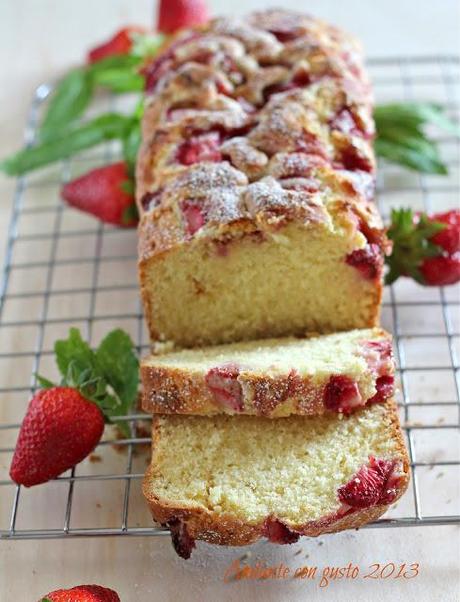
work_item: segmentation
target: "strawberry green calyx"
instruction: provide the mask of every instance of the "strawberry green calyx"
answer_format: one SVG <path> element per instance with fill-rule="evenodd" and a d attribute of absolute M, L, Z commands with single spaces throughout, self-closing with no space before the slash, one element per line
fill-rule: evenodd
<path fill-rule="evenodd" d="M 137 357 L 134 351 L 134 346 L 128 334 L 119 329 L 110 332 L 102 341 L 95 351 L 83 340 L 78 329 L 71 328 L 67 339 L 56 341 L 54 349 L 56 357 L 56 362 L 62 377 L 60 386 L 76 388 L 83 397 L 95 403 L 103 413 L 106 422 L 110 422 L 114 417 L 128 414 L 137 399 L 139 382 L 139 365 Z M 37 374 L 37 380 L 41 387 L 46 388 L 56 387 L 54 383 Z M 124 435 L 129 436 L 129 429 L 127 424 L 120 422 L 118 425 Z"/>
<path fill-rule="evenodd" d="M 386 279 L 386 283 L 391 283 L 402 275 L 411 277 L 418 282 L 427 286 L 444 286 L 453 284 L 460 281 L 460 209 L 455 209 L 442 213 L 438 213 L 429 215 L 421 213 L 414 214 L 408 209 L 401 209 L 392 211 L 392 223 L 387 233 L 393 242 L 393 253 L 387 260 L 390 269 Z"/>
<path fill-rule="evenodd" d="M 443 254 L 443 249 L 431 239 L 447 227 L 444 223 L 432 220 L 429 216 L 423 213 L 415 215 L 410 208 L 392 209 L 390 226 L 388 230 L 388 236 L 393 242 L 392 254 L 385 259 L 389 269 L 385 280 L 386 284 L 391 284 L 401 276 L 409 276 L 421 284 L 425 284 L 425 280 L 421 269 L 425 261 L 431 258 L 438 257 Z"/>

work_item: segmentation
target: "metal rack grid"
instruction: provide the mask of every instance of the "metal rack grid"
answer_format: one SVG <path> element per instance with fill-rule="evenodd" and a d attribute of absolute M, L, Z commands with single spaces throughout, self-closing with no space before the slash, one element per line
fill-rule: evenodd
<path fill-rule="evenodd" d="M 126 327 L 136 341 L 139 354 L 148 349 L 141 310 L 137 296 L 135 232 L 117 230 L 88 219 L 65 207 L 58 199 L 58 188 L 62 182 L 92 165 L 115 159 L 118 150 L 109 144 L 101 154 L 86 153 L 53 169 L 18 179 L 13 204 L 0 297 L 0 417 L 5 406 L 8 420 L 0 426 L 0 539 L 19 539 L 125 535 L 146 536 L 163 534 L 167 531 L 153 527 L 147 515 L 137 523 L 129 517 L 133 510 L 132 493 L 137 492 L 144 472 L 134 466 L 139 455 L 149 442 L 149 437 L 136 435 L 136 424 L 149 421 L 142 413 L 120 418 L 131 424 L 131 438 L 120 441 L 110 437 L 99 444 L 97 453 L 104 457 L 115 443 L 125 449 L 111 471 L 103 461 L 99 472 L 90 462 L 83 471 L 82 464 L 52 482 L 63 495 L 62 516 L 56 516 L 57 525 L 40 528 L 19 525 L 21 502 L 27 493 L 27 503 L 39 514 L 43 496 L 38 493 L 43 487 L 25 490 L 9 481 L 8 469 L 19 424 L 27 399 L 35 385 L 33 374 L 38 371 L 46 373 L 52 357 L 52 341 L 63 333 L 60 329 L 76 325 L 83 328 L 89 342 L 95 342 L 95 331 L 107 332 L 109 323 Z M 403 507 L 394 517 L 391 513 L 367 527 L 391 527 L 452 524 L 460 522 L 459 510 L 452 511 L 458 492 L 459 468 L 458 445 L 455 439 L 460 423 L 459 362 L 455 346 L 459 338 L 459 288 L 424 289 L 404 279 L 386 290 L 383 308 L 383 324 L 394 332 L 400 379 L 400 410 L 410 455 L 412 472 L 411 488 L 404 499 Z M 453 56 L 371 59 L 369 65 L 378 101 L 433 100 L 442 104 L 453 118 L 458 120 L 459 60 Z M 440 210 L 458 205 L 460 148 L 458 139 L 443 134 L 438 140 L 451 174 L 447 177 L 435 177 L 413 174 L 397 167 L 383 164 L 379 169 L 378 196 L 382 212 L 386 217 L 391 206 L 410 205 L 417 209 Z M 74 522 L 75 492 L 83 484 L 89 484 L 98 495 L 113 482 L 123 485 L 110 504 L 118 508 L 114 526 L 99 523 L 96 515 L 90 525 L 80 526 Z M 34 95 L 25 131 L 25 144 L 33 143 L 40 114 L 50 90 L 49 86 L 40 86 Z M 444 471 L 453 471 L 449 476 L 452 498 L 441 504 Z M 427 502 L 435 489 L 435 504 Z M 28 362 L 31 369 L 23 371 L 19 368 Z M 68 304 L 70 315 L 64 313 Z"/>

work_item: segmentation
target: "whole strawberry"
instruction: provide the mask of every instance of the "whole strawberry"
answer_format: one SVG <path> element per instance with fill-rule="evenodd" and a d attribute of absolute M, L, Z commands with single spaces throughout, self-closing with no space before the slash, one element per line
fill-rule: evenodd
<path fill-rule="evenodd" d="M 159 4 L 157 30 L 162 33 L 170 34 L 180 29 L 203 24 L 207 22 L 209 18 L 208 10 L 204 0 L 160 0 Z"/>
<path fill-rule="evenodd" d="M 96 585 L 82 585 L 69 589 L 62 589 L 51 592 L 38 602 L 116 602 L 120 602 L 120 599 L 117 593 L 111 589 Z"/>
<path fill-rule="evenodd" d="M 460 281 L 460 210 L 455 210 L 429 215 L 422 213 L 415 214 L 409 209 L 392 210 L 391 224 L 388 230 L 388 236 L 393 242 L 393 252 L 386 260 L 390 269 L 385 280 L 389 285 L 400 276 L 410 276 L 419 283 L 430 286 L 443 286 L 453 284 Z"/>
<path fill-rule="evenodd" d="M 30 401 L 20 429 L 10 469 L 10 476 L 14 482 L 28 487 L 49 481 L 71 468 L 88 456 L 99 442 L 104 430 L 105 421 L 114 416 L 127 414 L 137 397 L 138 381 L 138 361 L 133 350 L 133 343 L 127 334 L 120 330 L 114 330 L 106 336 L 95 351 L 82 339 L 78 329 L 71 329 L 68 339 L 55 342 L 55 350 L 57 363 L 63 377 L 61 385 L 57 386 L 42 377 L 37 377 L 43 388 L 36 393 Z"/>
<path fill-rule="evenodd" d="M 123 227 L 132 227 L 137 224 L 138 218 L 133 192 L 133 186 L 128 171 L 127 165 L 122 161 L 93 170 L 78 178 L 65 184 L 61 192 L 61 196 L 69 205 L 95 216 L 104 222 Z"/>
<path fill-rule="evenodd" d="M 129 54 L 133 46 L 133 34 L 145 31 L 139 27 L 126 27 L 117 32 L 117 33 L 104 43 L 92 49 L 88 52 L 87 59 L 87 63 L 94 63 L 110 56 L 117 55 Z"/>
<path fill-rule="evenodd" d="M 75 389 L 67 387 L 55 387 L 38 391 L 31 400 L 20 430 L 10 470 L 11 480 L 28 487 L 49 481 L 83 460 L 98 444 L 104 429 L 104 416 L 96 404 L 86 399 Z"/>

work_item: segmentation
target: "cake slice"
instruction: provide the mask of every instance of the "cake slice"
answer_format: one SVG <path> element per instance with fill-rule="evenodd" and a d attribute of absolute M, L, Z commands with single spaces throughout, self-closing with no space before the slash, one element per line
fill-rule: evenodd
<path fill-rule="evenodd" d="M 250 416 L 200 416 L 158 415 L 154 417 L 152 463 L 145 476 L 143 491 L 155 520 L 171 529 L 174 547 L 183 558 L 189 557 L 196 538 L 220 545 L 246 545 L 264 537 L 275 543 L 293 543 L 302 535 L 313 536 L 359 527 L 380 517 L 406 490 L 409 478 L 409 463 L 393 400 L 364 408 L 348 416 L 329 414 L 317 417 L 290 417 L 277 420 Z"/>
<path fill-rule="evenodd" d="M 391 336 L 381 329 L 375 328 L 328 335 L 318 335 L 302 339 L 289 338 L 240 343 L 194 350 L 186 350 L 148 357 L 142 362 L 141 375 L 143 386 L 143 409 L 148 412 L 206 415 L 221 413 L 244 414 L 278 417 L 294 414 L 309 415 L 321 414 L 327 411 L 348 413 L 368 403 L 381 402 L 393 395 L 394 371 Z"/>

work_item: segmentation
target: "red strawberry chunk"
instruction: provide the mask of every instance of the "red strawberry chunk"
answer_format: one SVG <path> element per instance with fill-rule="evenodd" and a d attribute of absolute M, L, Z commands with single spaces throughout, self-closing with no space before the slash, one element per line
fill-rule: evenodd
<path fill-rule="evenodd" d="M 380 504 L 384 505 L 392 502 L 396 498 L 399 482 L 403 475 L 401 471 L 400 463 L 394 460 L 376 459 L 370 455 L 368 464 L 362 466 L 349 482 L 338 489 L 338 495 L 339 501 L 353 508 L 360 509 L 375 506 Z"/>
<path fill-rule="evenodd" d="M 301 535 L 296 533 L 288 528 L 284 523 L 277 519 L 270 518 L 265 521 L 264 535 L 271 543 L 284 544 L 289 544 L 296 543 Z"/>
<path fill-rule="evenodd" d="M 243 410 L 243 402 L 242 387 L 238 380 L 239 372 L 239 367 L 235 364 L 228 364 L 211 368 L 206 375 L 205 380 L 207 385 L 211 391 L 216 401 L 224 407 L 226 407 L 234 411 L 239 412 Z"/>
<path fill-rule="evenodd" d="M 56 590 L 47 594 L 44 598 L 49 600 L 52 602 L 120 602 L 120 599 L 118 595 L 114 590 L 104 587 L 96 585 L 81 585 L 68 589 L 64 589 Z"/>
<path fill-rule="evenodd" d="M 204 0 L 160 0 L 158 14 L 158 21 L 157 28 L 159 32 L 167 34 L 173 33 L 180 29 L 186 28 L 206 23 L 209 18 L 208 10 Z"/>
<path fill-rule="evenodd" d="M 146 192 L 142 197 L 140 201 L 141 205 L 146 212 L 156 207 L 160 204 L 163 190 L 159 188 L 159 190 L 152 192 Z"/>
<path fill-rule="evenodd" d="M 330 378 L 324 390 L 323 397 L 325 407 L 330 410 L 342 413 L 348 413 L 356 407 L 363 405 L 363 400 L 360 392 L 357 383 L 345 375 L 333 375 Z"/>
<path fill-rule="evenodd" d="M 376 393 L 373 397 L 368 400 L 368 404 L 376 403 L 380 403 L 385 401 L 393 396 L 394 392 L 394 377 L 390 375 L 386 375 L 378 378 L 376 382 Z"/>
<path fill-rule="evenodd" d="M 222 155 L 219 150 L 220 140 L 220 136 L 218 132 L 211 132 L 191 137 L 190 139 L 183 142 L 179 147 L 177 151 L 177 160 L 184 165 L 192 165 L 199 162 L 209 161 L 210 162 L 218 162 L 222 160 Z"/>
<path fill-rule="evenodd" d="M 361 133 L 352 114 L 348 108 L 344 108 L 336 114 L 330 123 L 330 127 L 343 133 L 350 135 L 360 135 Z"/>
<path fill-rule="evenodd" d="M 295 40 L 301 33 L 297 28 L 289 25 L 283 26 L 281 23 L 278 27 L 274 28 L 270 28 L 269 32 L 273 34 L 279 42 L 284 43 Z"/>
<path fill-rule="evenodd" d="M 383 340 L 379 341 L 364 341 L 362 353 L 369 367 L 376 376 L 380 376 L 387 375 L 393 368 L 393 359 L 392 344 L 390 340 Z"/>
<path fill-rule="evenodd" d="M 195 541 L 188 532 L 186 523 L 179 519 L 174 519 L 166 523 L 171 532 L 172 544 L 177 554 L 184 559 L 189 559 L 193 550 L 196 546 Z"/>
<path fill-rule="evenodd" d="M 87 63 L 94 63 L 110 56 L 127 54 L 131 51 L 133 43 L 132 40 L 132 34 L 138 32 L 144 32 L 145 30 L 139 27 L 127 27 L 129 28 L 124 28 L 117 32 L 113 37 L 103 44 L 89 51 L 87 58 Z"/>
<path fill-rule="evenodd" d="M 186 224 L 186 229 L 187 233 L 191 236 L 197 232 L 206 222 L 205 216 L 201 202 L 190 200 L 186 200 L 181 202 L 181 210 L 184 216 Z"/>
<path fill-rule="evenodd" d="M 356 145 L 351 142 L 341 151 L 341 161 L 345 169 L 354 171 L 355 170 L 360 170 L 364 171 L 369 172 L 373 171 L 374 166 L 370 158 L 364 154 L 360 150 Z"/>
<path fill-rule="evenodd" d="M 297 146 L 296 151 L 305 153 L 309 155 L 317 155 L 327 161 L 328 160 L 327 151 L 324 145 L 317 135 L 307 131 L 303 131 L 302 138 L 297 141 Z"/>
<path fill-rule="evenodd" d="M 190 42 L 199 37 L 200 34 L 193 32 L 187 35 L 184 35 L 168 46 L 168 49 L 161 53 L 147 64 L 141 71 L 141 72 L 145 79 L 145 89 L 149 92 L 153 91 L 161 77 L 167 73 L 172 67 L 174 63 L 176 50 L 180 47 Z"/>
<path fill-rule="evenodd" d="M 270 96 L 276 94 L 296 89 L 305 87 L 312 83 L 311 74 L 304 70 L 300 70 L 295 74 L 291 80 L 283 83 L 279 83 L 268 86 L 264 89 L 264 99 L 266 103 L 269 100 Z"/>
<path fill-rule="evenodd" d="M 348 254 L 345 261 L 349 265 L 357 269 L 365 279 L 371 280 L 381 277 L 383 266 L 383 257 L 379 246 L 375 244 L 367 244 L 364 248 L 355 250 Z"/>
<path fill-rule="evenodd" d="M 433 221 L 444 223 L 446 226 L 443 230 L 439 232 L 430 239 L 432 242 L 442 247 L 447 253 L 452 254 L 460 252 L 460 208 L 443 213 L 434 214 L 429 218 Z"/>

